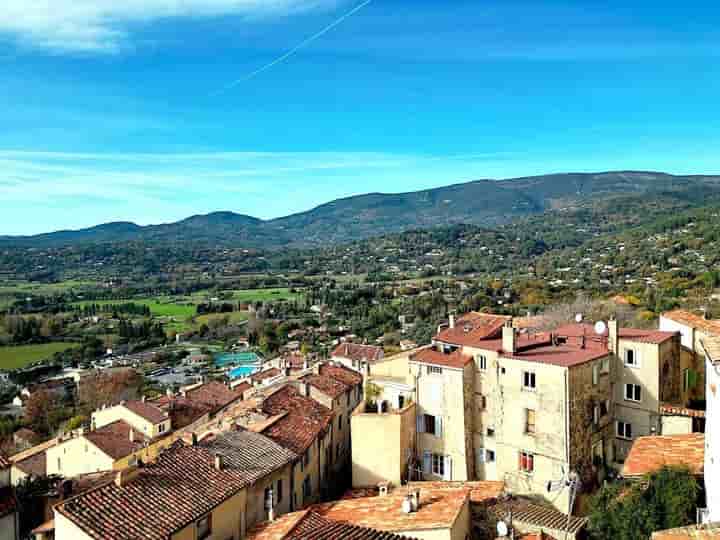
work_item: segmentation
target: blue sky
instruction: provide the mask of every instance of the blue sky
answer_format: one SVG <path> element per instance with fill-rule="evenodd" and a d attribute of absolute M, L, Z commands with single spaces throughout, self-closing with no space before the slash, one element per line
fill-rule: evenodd
<path fill-rule="evenodd" d="M 306 209 L 338 197 L 374 191 L 409 191 L 480 178 L 500 178 L 552 172 L 639 169 L 684 173 L 720 173 L 720 107 L 720 6 L 715 2 L 540 1 L 374 0 L 283 62 L 247 80 L 242 80 L 363 3 L 353 0 L 47 0 L 3 0 L 0 9 L 0 234 L 27 234 L 125 219 L 142 224 L 165 222 L 215 210 L 230 210 L 267 219 Z"/>

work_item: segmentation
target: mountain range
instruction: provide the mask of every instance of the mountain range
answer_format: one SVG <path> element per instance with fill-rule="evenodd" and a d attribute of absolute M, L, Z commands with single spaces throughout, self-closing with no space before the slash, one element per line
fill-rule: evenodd
<path fill-rule="evenodd" d="M 638 197 L 667 197 L 683 201 L 690 206 L 702 203 L 707 196 L 720 195 L 720 176 L 708 175 L 679 176 L 655 172 L 620 171 L 616 172 L 552 174 L 503 180 L 480 180 L 438 188 L 399 194 L 372 193 L 334 200 L 308 211 L 270 220 L 264 220 L 228 211 L 193 216 L 177 222 L 157 225 L 140 226 L 130 222 L 113 222 L 79 230 L 60 231 L 30 236 L 0 236 L 0 245 L 4 247 L 56 247 L 76 244 L 138 241 L 149 242 L 205 242 L 224 246 L 251 247 L 311 246 L 357 240 L 388 233 L 462 223 L 490 226 L 497 226 L 521 217 L 595 201 L 606 203 L 616 198 Z"/>

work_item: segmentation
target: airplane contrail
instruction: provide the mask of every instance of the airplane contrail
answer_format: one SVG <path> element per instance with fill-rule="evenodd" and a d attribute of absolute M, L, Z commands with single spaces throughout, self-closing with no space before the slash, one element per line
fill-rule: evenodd
<path fill-rule="evenodd" d="M 366 0 L 334 21 L 330 24 L 306 39 L 291 49 L 286 53 L 267 64 L 240 78 L 230 83 L 221 89 L 210 95 L 215 96 L 231 89 L 236 86 L 253 78 L 276 65 L 286 60 L 297 52 L 317 39 L 321 37 L 372 2 L 372 0 Z"/>

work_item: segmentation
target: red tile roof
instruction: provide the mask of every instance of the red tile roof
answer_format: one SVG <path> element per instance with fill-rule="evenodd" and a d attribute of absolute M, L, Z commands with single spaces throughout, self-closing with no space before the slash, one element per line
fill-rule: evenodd
<path fill-rule="evenodd" d="M 248 540 L 335 540 L 339 539 L 348 540 L 413 540 L 412 538 L 391 533 L 332 520 L 322 516 L 314 511 L 303 511 L 283 516 L 274 522 L 261 524 L 249 533 Z"/>
<path fill-rule="evenodd" d="M 454 328 L 447 328 L 440 332 L 435 337 L 436 340 L 451 344 L 467 346 L 481 346 L 484 340 L 491 339 L 499 336 L 504 326 L 512 318 L 508 316 L 471 312 L 461 317 L 455 321 Z"/>
<path fill-rule="evenodd" d="M 121 403 L 124 407 L 153 424 L 158 424 L 168 419 L 168 413 L 150 402 L 145 402 L 136 400 Z"/>
<path fill-rule="evenodd" d="M 7 486 L 0 488 L 0 518 L 2 518 L 17 511 L 17 501 L 14 494 L 12 487 Z"/>
<path fill-rule="evenodd" d="M 263 433 L 282 446 L 302 455 L 315 440 L 324 435 L 333 418 L 333 412 L 311 398 L 303 396 L 292 386 L 286 385 L 263 400 L 262 405 L 263 412 L 270 415 L 279 415 L 283 413 L 288 413 L 265 429 Z"/>
<path fill-rule="evenodd" d="M 521 524 L 528 528 L 551 529 L 564 531 L 569 524 L 568 533 L 575 535 L 586 527 L 588 519 L 583 517 L 571 516 L 568 520 L 568 515 L 559 511 L 554 508 L 544 504 L 539 504 L 523 497 L 515 497 L 489 505 L 488 510 L 489 514 L 496 519 L 504 520 L 511 511 L 514 523 Z"/>
<path fill-rule="evenodd" d="M 474 503 L 486 503 L 495 502 L 501 496 L 505 489 L 505 483 L 502 481 L 430 481 L 426 482 L 410 482 L 410 486 L 421 489 L 470 489 L 470 501 Z"/>
<path fill-rule="evenodd" d="M 593 325 L 583 323 L 579 324 L 572 323 L 560 326 L 552 333 L 558 336 L 564 337 L 577 338 L 585 336 L 587 346 L 596 346 L 607 347 L 607 338 L 610 332 L 606 329 L 602 335 L 596 334 Z M 661 331 L 649 329 L 625 328 L 619 327 L 619 338 L 644 343 L 655 344 L 659 344 L 678 336 L 678 332 Z"/>
<path fill-rule="evenodd" d="M 116 460 L 124 458 L 142 449 L 149 440 L 143 434 L 138 431 L 133 429 L 131 425 L 122 420 L 118 420 L 93 431 L 85 432 L 84 437 L 108 456 Z M 130 439 L 131 431 L 133 435 L 133 440 Z"/>
<path fill-rule="evenodd" d="M 702 475 L 704 470 L 704 434 L 698 433 L 691 434 L 664 436 L 647 436 L 636 439 L 625 461 L 623 468 L 623 476 L 642 476 L 656 471 L 666 466 L 687 466 L 691 473 L 697 475 Z"/>
<path fill-rule="evenodd" d="M 184 428 L 208 414 L 214 411 L 214 407 L 210 404 L 200 401 L 193 400 L 180 395 L 171 397 L 166 396 L 153 400 L 153 404 L 168 412 L 171 420 L 171 427 L 175 430 Z"/>
<path fill-rule="evenodd" d="M 664 313 L 661 316 L 665 318 L 690 327 L 702 330 L 705 334 L 720 336 L 720 320 L 710 320 L 703 317 L 684 310 L 676 310 Z"/>
<path fill-rule="evenodd" d="M 267 379 L 273 378 L 282 375 L 282 371 L 277 368 L 271 368 L 255 373 L 250 376 L 250 379 L 254 382 L 258 383 L 263 381 Z"/>
<path fill-rule="evenodd" d="M 340 381 L 325 375 L 310 374 L 300 378 L 301 382 L 308 384 L 333 399 L 335 399 L 347 392 L 350 391 L 350 387 L 344 383 Z"/>
<path fill-rule="evenodd" d="M 472 361 L 472 357 L 461 354 L 459 350 L 447 355 L 433 348 L 429 347 L 420 350 L 409 358 L 411 362 L 415 362 L 453 368 L 461 369 Z"/>
<path fill-rule="evenodd" d="M 660 405 L 660 410 L 661 414 L 669 416 L 682 416 L 694 418 L 705 418 L 706 414 L 705 410 L 691 409 L 687 408 L 680 405 L 674 405 L 665 403 Z"/>
<path fill-rule="evenodd" d="M 333 357 L 347 358 L 352 360 L 361 361 L 366 361 L 371 363 L 382 359 L 384 355 L 383 349 L 377 346 L 349 343 L 340 343 L 333 351 L 331 355 Z"/>
<path fill-rule="evenodd" d="M 244 431 L 228 433 L 196 446 L 187 446 L 178 441 L 160 455 L 155 463 L 139 470 L 136 478 L 130 480 L 122 487 L 110 482 L 60 503 L 55 507 L 58 512 L 81 528 L 88 536 L 97 540 L 126 540 L 130 539 L 165 540 L 171 535 L 204 515 L 246 486 L 296 458 L 294 454 L 288 452 L 261 435 Z M 223 455 L 223 467 L 219 470 L 214 466 L 216 453 Z"/>
<path fill-rule="evenodd" d="M 247 382 L 242 382 L 232 387 L 233 392 L 242 394 L 253 387 L 252 386 L 251 384 Z"/>
<path fill-rule="evenodd" d="M 538 363 L 556 365 L 562 367 L 571 367 L 608 356 L 609 352 L 605 349 L 594 347 L 589 347 L 583 348 L 569 343 L 563 344 L 561 343 L 557 345 L 549 344 L 542 344 L 525 347 L 519 347 L 516 353 L 503 352 L 501 357 Z"/>
<path fill-rule="evenodd" d="M 242 399 L 243 390 L 238 388 L 232 389 L 220 382 L 216 381 L 211 381 L 191 389 L 185 391 L 185 397 L 194 401 L 210 405 L 216 410 L 223 408 L 235 401 Z"/>
<path fill-rule="evenodd" d="M 319 373 L 336 379 L 351 387 L 363 384 L 363 376 L 359 373 L 340 364 L 327 364 L 327 363 L 320 366 Z"/>
<path fill-rule="evenodd" d="M 47 473 L 47 467 L 46 452 L 48 447 L 56 445 L 55 441 L 51 446 L 46 446 L 43 450 L 25 455 L 25 451 L 10 457 L 14 467 L 15 467 L 27 475 L 38 476 L 45 476 Z M 45 442 L 43 445 L 37 445 L 40 446 L 45 446 Z"/>

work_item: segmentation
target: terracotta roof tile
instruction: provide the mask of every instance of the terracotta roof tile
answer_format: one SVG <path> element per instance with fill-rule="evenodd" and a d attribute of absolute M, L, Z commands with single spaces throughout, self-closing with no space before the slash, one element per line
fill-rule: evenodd
<path fill-rule="evenodd" d="M 410 361 L 415 362 L 453 368 L 461 369 L 472 361 L 472 357 L 461 354 L 458 350 L 448 355 L 433 348 L 427 347 L 410 356 Z"/>
<path fill-rule="evenodd" d="M 326 395 L 334 399 L 342 395 L 350 390 L 349 386 L 342 382 L 329 376 L 323 375 L 310 374 L 300 378 L 301 382 L 308 384 L 317 389 Z"/>
<path fill-rule="evenodd" d="M 675 405 L 671 404 L 663 403 L 660 407 L 661 414 L 671 416 L 682 416 L 694 418 L 705 418 L 706 414 L 705 410 L 691 409 L 687 408 L 680 405 Z"/>
<path fill-rule="evenodd" d="M 319 374 L 326 375 L 342 382 L 351 387 L 363 384 L 363 376 L 359 373 L 342 365 L 336 364 L 327 364 L 327 363 L 320 366 Z"/>
<path fill-rule="evenodd" d="M 720 320 L 708 320 L 703 317 L 684 310 L 676 310 L 664 313 L 661 316 L 665 318 L 687 326 L 701 330 L 708 334 L 720 336 Z"/>
<path fill-rule="evenodd" d="M 243 390 L 238 388 L 232 389 L 220 382 L 216 381 L 211 381 L 186 391 L 185 397 L 194 401 L 210 405 L 216 410 L 220 409 L 238 400 L 242 399 Z"/>
<path fill-rule="evenodd" d="M 664 436 L 647 436 L 636 439 L 625 461 L 623 468 L 623 476 L 642 476 L 658 470 L 665 466 L 687 466 L 692 473 L 698 475 L 703 474 L 704 466 L 704 434 L 698 433 L 691 434 Z"/>
<path fill-rule="evenodd" d="M 290 462 L 297 457 L 261 435 L 242 430 L 225 433 L 195 446 L 187 446 L 178 441 L 159 456 L 156 462 L 140 470 L 137 477 L 121 487 L 111 482 L 60 503 L 55 509 L 72 521 L 92 538 L 99 540 L 126 540 L 130 538 L 142 538 L 148 540 L 165 540 L 171 534 L 196 520 L 249 484 Z M 224 457 L 222 470 L 215 469 L 215 456 L 219 452 Z"/>
<path fill-rule="evenodd" d="M 383 349 L 377 346 L 349 343 L 340 343 L 333 351 L 331 355 L 333 357 L 339 357 L 359 361 L 366 361 L 371 363 L 382 359 L 384 355 Z"/>
<path fill-rule="evenodd" d="M 124 406 L 124 407 L 153 424 L 158 424 L 168 419 L 168 413 L 149 402 L 145 402 L 137 400 L 128 401 L 120 404 Z"/>
<path fill-rule="evenodd" d="M 267 379 L 273 378 L 282 375 L 282 371 L 277 368 L 271 368 L 255 373 L 250 376 L 250 379 L 254 382 L 258 383 L 263 381 Z"/>
<path fill-rule="evenodd" d="M 702 347 L 703 347 L 710 361 L 714 364 L 720 364 L 720 336 L 711 336 L 701 340 Z"/>
<path fill-rule="evenodd" d="M 263 400 L 262 407 L 263 412 L 269 415 L 287 414 L 265 429 L 263 433 L 274 440 L 283 447 L 288 448 L 298 454 L 303 454 L 315 439 L 324 435 L 333 418 L 333 412 L 311 398 L 303 396 L 292 386 L 286 385 Z"/>
<path fill-rule="evenodd" d="M 505 486 L 504 482 L 500 481 L 448 481 L 438 482 L 431 481 L 427 482 L 410 482 L 410 487 L 436 489 L 470 489 L 470 501 L 474 503 L 485 503 L 494 502 L 504 492 Z"/>
<path fill-rule="evenodd" d="M 435 337 L 436 340 L 451 344 L 469 346 L 480 346 L 484 340 L 491 339 L 499 336 L 503 327 L 512 317 L 507 316 L 473 312 L 464 315 L 455 321 L 454 328 L 447 328 L 440 332 Z"/>
<path fill-rule="evenodd" d="M 717 540 L 720 536 L 720 523 L 710 523 L 701 525 L 691 525 L 684 527 L 677 528 L 654 532 L 650 540 Z"/>
<path fill-rule="evenodd" d="M 107 455 L 116 460 L 126 457 L 142 449 L 149 440 L 140 432 L 133 429 L 131 425 L 122 420 L 118 420 L 93 431 L 86 432 L 83 436 L 95 446 Z M 133 435 L 133 440 L 130 439 L 131 431 Z"/>
<path fill-rule="evenodd" d="M 525 498 L 516 497 L 509 500 L 499 502 L 488 507 L 488 512 L 497 519 L 505 519 L 509 512 L 512 512 L 514 522 L 542 529 L 565 530 L 568 524 L 568 515 L 561 512 L 551 507 L 535 503 Z M 570 534 L 576 534 L 587 526 L 588 519 L 574 516 L 569 517 L 569 530 Z"/>

